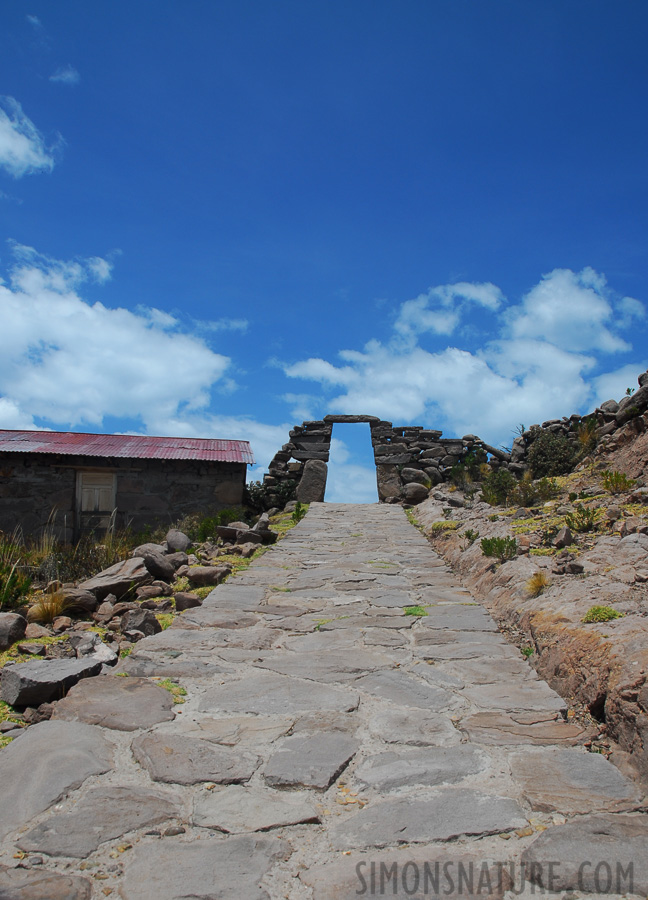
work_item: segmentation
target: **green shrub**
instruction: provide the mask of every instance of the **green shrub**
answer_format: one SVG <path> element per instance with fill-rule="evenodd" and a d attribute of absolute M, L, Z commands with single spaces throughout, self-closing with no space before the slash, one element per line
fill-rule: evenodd
<path fill-rule="evenodd" d="M 468 529 L 464 532 L 464 536 L 471 546 L 479 536 L 479 531 L 472 529 Z"/>
<path fill-rule="evenodd" d="M 573 445 L 565 435 L 544 431 L 533 441 L 526 456 L 534 478 L 562 475 L 572 470 L 575 462 L 575 453 Z"/>
<path fill-rule="evenodd" d="M 428 615 L 428 614 L 424 607 L 419 605 L 404 607 L 404 615 L 408 616 L 412 616 L 423 617 Z"/>
<path fill-rule="evenodd" d="M 295 494 L 297 486 L 297 481 L 293 479 L 287 479 L 278 484 L 271 486 L 259 481 L 251 482 L 246 485 L 244 500 L 245 505 L 256 512 L 261 513 L 275 506 L 282 508 L 289 502 L 295 499 Z"/>
<path fill-rule="evenodd" d="M 492 471 L 489 475 L 485 477 L 482 483 L 482 495 L 484 500 L 491 505 L 506 505 L 509 497 L 516 488 L 517 484 L 516 480 L 512 474 L 506 469 L 501 468 Z"/>
<path fill-rule="evenodd" d="M 576 506 L 573 514 L 568 513 L 565 517 L 566 524 L 572 532 L 583 533 L 591 531 L 596 528 L 596 510 L 580 505 Z"/>
<path fill-rule="evenodd" d="M 557 496 L 559 492 L 558 486 L 554 480 L 545 477 L 537 481 L 533 481 L 530 472 L 526 472 L 515 489 L 509 494 L 509 502 L 515 505 L 523 507 L 529 507 L 541 502 L 545 502 Z"/>
<path fill-rule="evenodd" d="M 624 473 L 614 470 L 606 470 L 601 473 L 603 481 L 603 488 L 613 494 L 617 494 L 631 490 L 635 486 L 635 481 L 631 479 Z"/>
<path fill-rule="evenodd" d="M 481 539 L 481 547 L 482 551 L 485 556 L 499 559 L 502 562 L 515 558 L 517 551 L 517 543 L 515 539 L 510 537 L 492 537 Z"/>
<path fill-rule="evenodd" d="M 623 617 L 623 613 L 609 606 L 592 606 L 581 620 L 584 623 L 588 623 L 607 622 L 618 618 Z"/>
<path fill-rule="evenodd" d="M 308 506 L 298 501 L 297 500 L 295 508 L 292 513 L 291 518 L 292 522 L 296 524 L 304 518 L 308 510 Z"/>

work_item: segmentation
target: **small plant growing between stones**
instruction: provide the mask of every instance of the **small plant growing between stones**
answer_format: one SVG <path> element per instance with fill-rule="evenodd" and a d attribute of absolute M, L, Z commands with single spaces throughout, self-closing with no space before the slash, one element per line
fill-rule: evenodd
<path fill-rule="evenodd" d="M 55 592 L 43 593 L 34 605 L 29 608 L 27 615 L 28 621 L 32 623 L 50 624 L 58 617 L 65 614 L 74 604 L 66 597 L 62 591 L 53 591 Z"/>
<path fill-rule="evenodd" d="M 501 563 L 515 558 L 517 551 L 517 543 L 515 538 L 507 537 L 490 537 L 481 539 L 481 548 L 484 555 L 488 557 L 497 558 Z"/>
<path fill-rule="evenodd" d="M 540 570 L 528 579 L 526 583 L 526 588 L 529 595 L 534 598 L 540 596 L 549 585 L 550 587 L 550 580 L 544 571 Z"/>
<path fill-rule="evenodd" d="M 617 494 L 631 490 L 635 486 L 635 481 L 631 479 L 624 473 L 614 470 L 606 470 L 601 473 L 603 484 L 603 488 L 612 494 Z"/>
<path fill-rule="evenodd" d="M 430 527 L 430 534 L 437 536 L 452 531 L 457 530 L 459 526 L 459 522 L 455 521 L 445 521 L 441 522 L 435 522 Z"/>
<path fill-rule="evenodd" d="M 404 609 L 404 615 L 408 616 L 412 616 L 421 617 L 429 615 L 423 606 L 417 605 L 406 607 Z"/>
<path fill-rule="evenodd" d="M 530 657 L 534 654 L 534 648 L 529 646 L 528 646 L 521 648 L 521 653 L 524 657 L 528 659 Z"/>
<path fill-rule="evenodd" d="M 596 526 L 596 511 L 592 508 L 581 505 L 575 507 L 574 513 L 568 513 L 565 517 L 566 524 L 572 532 L 583 533 L 589 532 L 595 530 Z"/>
<path fill-rule="evenodd" d="M 606 622 L 623 617 L 623 613 L 609 606 L 592 606 L 581 620 L 584 623 L 595 623 Z"/>
<path fill-rule="evenodd" d="M 185 702 L 184 698 L 188 695 L 186 689 L 171 679 L 167 678 L 159 681 L 158 684 L 172 695 L 175 704 L 181 704 Z"/>
<path fill-rule="evenodd" d="M 466 540 L 468 545 L 472 545 L 476 541 L 479 536 L 479 531 L 474 529 L 467 529 L 464 533 L 464 537 Z"/>
<path fill-rule="evenodd" d="M 584 457 L 590 454 L 595 448 L 597 444 L 597 420 L 593 417 L 581 422 L 576 431 L 576 433 L 580 448 L 580 456 Z"/>

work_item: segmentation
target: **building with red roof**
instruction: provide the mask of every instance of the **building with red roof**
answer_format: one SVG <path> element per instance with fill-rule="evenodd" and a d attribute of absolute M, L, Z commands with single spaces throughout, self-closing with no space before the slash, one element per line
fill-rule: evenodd
<path fill-rule="evenodd" d="M 38 534 L 50 521 L 60 539 L 73 540 L 86 529 L 104 530 L 111 525 L 139 530 L 151 526 L 171 524 L 187 514 L 210 515 L 225 507 L 242 504 L 247 464 L 255 463 L 248 441 L 65 432 L 0 430 L 0 529 L 8 533 L 19 526 L 27 536 Z"/>

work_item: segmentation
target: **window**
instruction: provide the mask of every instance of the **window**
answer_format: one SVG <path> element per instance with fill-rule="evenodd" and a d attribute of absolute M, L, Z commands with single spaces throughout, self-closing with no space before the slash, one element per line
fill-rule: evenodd
<path fill-rule="evenodd" d="M 109 527 L 111 518 L 116 504 L 116 474 L 112 472 L 98 471 L 78 471 L 77 476 L 77 523 L 80 530 L 96 529 L 105 530 Z"/>

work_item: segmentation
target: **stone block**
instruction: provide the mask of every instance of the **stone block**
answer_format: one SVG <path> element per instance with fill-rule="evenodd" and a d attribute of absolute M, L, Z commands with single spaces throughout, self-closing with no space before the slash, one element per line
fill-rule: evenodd
<path fill-rule="evenodd" d="M 0 687 L 0 698 L 12 706 L 37 706 L 45 702 L 61 699 L 80 679 L 100 674 L 102 662 L 94 660 L 59 659 L 57 660 L 40 660 L 17 664 L 3 669 Z"/>

